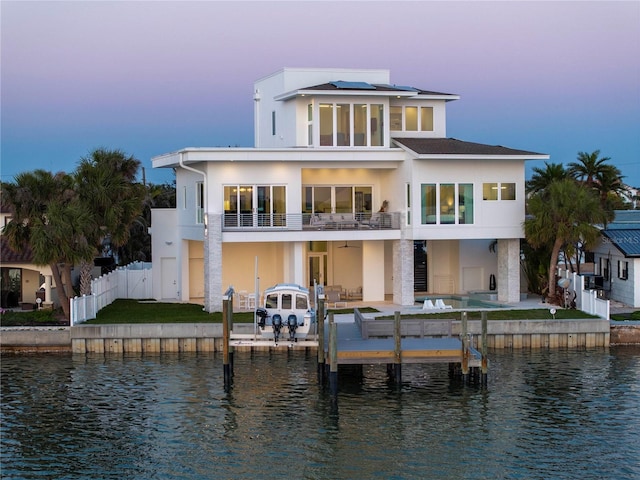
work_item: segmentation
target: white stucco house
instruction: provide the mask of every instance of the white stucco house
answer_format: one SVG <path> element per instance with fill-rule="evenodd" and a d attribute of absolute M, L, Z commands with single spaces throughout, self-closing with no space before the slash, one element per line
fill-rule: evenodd
<path fill-rule="evenodd" d="M 598 245 L 593 249 L 594 259 L 594 274 L 591 287 L 600 290 L 604 297 L 633 307 L 640 308 L 640 210 L 616 210 L 614 220 L 601 230 L 601 239 Z"/>
<path fill-rule="evenodd" d="M 177 209 L 155 210 L 152 217 L 154 296 L 158 299 L 173 299 L 203 303 L 207 312 L 220 310 L 225 289 L 255 291 L 257 266 L 260 290 L 280 282 L 333 285 L 366 301 L 390 300 L 399 305 L 413 305 L 415 291 L 445 294 L 488 291 L 495 281 L 499 301 L 516 302 L 520 297 L 520 242 L 525 211 L 525 160 L 548 159 L 548 155 L 506 147 L 473 143 L 446 137 L 446 103 L 460 99 L 458 95 L 393 84 L 388 70 L 285 68 L 255 82 L 253 91 L 255 138 L 254 148 L 187 148 L 152 158 L 153 168 L 171 168 L 176 170 Z M 497 249 L 488 248 L 497 240 Z"/>

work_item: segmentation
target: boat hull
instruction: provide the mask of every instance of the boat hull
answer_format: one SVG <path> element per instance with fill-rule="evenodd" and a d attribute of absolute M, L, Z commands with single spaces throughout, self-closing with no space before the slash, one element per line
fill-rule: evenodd
<path fill-rule="evenodd" d="M 295 284 L 279 284 L 264 291 L 264 305 L 255 310 L 259 319 L 260 335 L 264 338 L 276 341 L 294 341 L 307 338 L 315 322 L 315 313 L 311 306 L 308 289 Z"/>

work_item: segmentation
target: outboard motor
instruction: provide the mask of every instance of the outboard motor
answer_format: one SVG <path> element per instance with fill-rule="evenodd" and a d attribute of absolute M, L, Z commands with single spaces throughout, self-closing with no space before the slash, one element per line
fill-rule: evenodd
<path fill-rule="evenodd" d="M 257 310 L 256 308 L 256 314 L 259 318 L 258 320 L 258 324 L 262 331 L 263 330 L 264 330 L 266 323 L 266 318 L 268 317 L 268 313 L 266 309 L 262 308 L 258 308 Z"/>
<path fill-rule="evenodd" d="M 298 326 L 297 320 L 297 316 L 294 314 L 290 314 L 288 317 L 287 321 L 289 332 L 289 339 L 292 343 L 295 339 L 296 330 Z"/>
<path fill-rule="evenodd" d="M 274 339 L 275 343 L 277 343 L 279 339 L 280 332 L 282 327 L 282 317 L 278 314 L 277 314 L 272 317 L 272 324 L 274 335 Z"/>

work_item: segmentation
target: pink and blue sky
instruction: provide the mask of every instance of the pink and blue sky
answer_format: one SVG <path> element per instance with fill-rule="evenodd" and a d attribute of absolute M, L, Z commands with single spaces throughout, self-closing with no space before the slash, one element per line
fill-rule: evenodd
<path fill-rule="evenodd" d="M 3 181 L 11 181 L 16 173 L 37 169 L 72 171 L 81 157 L 98 147 L 119 148 L 143 161 L 148 182 L 160 183 L 174 179 L 171 171 L 151 169 L 151 157 L 186 147 L 249 146 L 253 144 L 253 81 L 285 67 L 389 68 L 393 83 L 458 94 L 462 99 L 448 104 L 448 136 L 474 142 L 493 144 L 551 154 L 550 162 L 567 163 L 575 160 L 578 152 L 599 150 L 620 168 L 628 183 L 640 188 L 640 2 L 522 1 L 408 1 L 285 1 L 229 1 L 4 1 L 0 2 L 1 54 L 1 173 Z M 533 166 L 544 167 L 543 161 L 528 162 L 528 173 Z"/>

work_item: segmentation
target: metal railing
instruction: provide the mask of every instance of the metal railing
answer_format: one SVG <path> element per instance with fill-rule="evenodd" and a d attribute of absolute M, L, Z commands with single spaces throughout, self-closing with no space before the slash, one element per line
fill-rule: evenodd
<path fill-rule="evenodd" d="M 292 231 L 321 230 L 333 231 L 338 230 L 396 230 L 401 228 L 399 212 L 379 213 L 323 213 L 319 214 L 301 213 L 277 213 L 267 214 L 246 212 L 248 213 L 228 213 L 222 214 L 222 231 L 271 231 L 275 230 Z"/>

